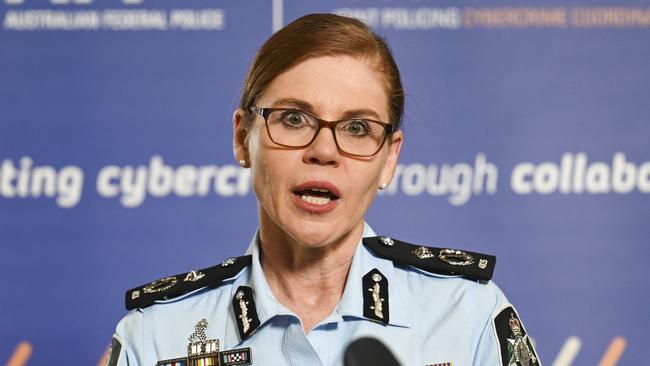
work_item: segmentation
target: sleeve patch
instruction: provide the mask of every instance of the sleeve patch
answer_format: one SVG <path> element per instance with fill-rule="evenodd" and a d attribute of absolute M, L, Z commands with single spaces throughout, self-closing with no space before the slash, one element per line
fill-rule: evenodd
<path fill-rule="evenodd" d="M 112 340 L 109 353 L 110 355 L 107 362 L 106 366 L 116 366 L 118 363 L 122 348 L 122 346 L 119 340 L 115 337 L 113 337 Z"/>
<path fill-rule="evenodd" d="M 541 366 L 539 359 L 534 348 L 516 311 L 512 305 L 508 305 L 495 316 L 493 320 L 493 324 L 498 342 L 501 361 L 501 366 Z"/>

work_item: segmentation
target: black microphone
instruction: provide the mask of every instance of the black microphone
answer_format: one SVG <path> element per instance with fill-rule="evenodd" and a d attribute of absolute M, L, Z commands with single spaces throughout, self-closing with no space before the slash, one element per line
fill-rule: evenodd
<path fill-rule="evenodd" d="M 374 338 L 364 337 L 356 340 L 349 344 L 344 355 L 344 366 L 400 366 L 400 364 L 388 348 L 380 341 Z"/>

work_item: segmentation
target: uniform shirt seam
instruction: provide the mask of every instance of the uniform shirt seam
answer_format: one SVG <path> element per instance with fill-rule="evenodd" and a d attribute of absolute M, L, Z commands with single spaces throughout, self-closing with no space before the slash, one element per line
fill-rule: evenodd
<path fill-rule="evenodd" d="M 494 311 L 494 305 L 492 310 L 491 309 L 487 316 L 487 319 L 484 321 L 482 329 L 478 336 L 474 339 L 473 343 L 474 343 L 472 358 L 472 365 L 476 360 L 476 358 L 479 353 L 479 348 L 485 335 L 487 330 L 491 327 L 491 323 L 492 315 Z M 475 283 L 472 289 L 473 295 L 472 303 L 479 301 L 479 297 L 475 294 L 478 292 L 479 286 L 488 286 L 486 285 Z"/>
<path fill-rule="evenodd" d="M 147 316 L 146 312 L 142 311 L 142 316 L 141 337 L 141 349 L 140 347 L 142 354 L 142 364 L 145 365 L 147 364 L 146 359 L 147 352 L 146 352 L 144 347 L 145 345 L 145 332 L 146 320 Z"/>
<path fill-rule="evenodd" d="M 419 274 L 418 278 L 420 282 L 420 289 L 419 294 L 416 295 L 419 297 L 420 311 L 420 315 L 421 317 L 425 312 L 424 295 L 425 277 Z M 425 361 L 424 352 L 424 334 L 423 335 L 424 328 L 418 323 L 417 329 L 418 339 L 422 340 L 421 348 L 423 351 L 420 355 L 420 360 L 424 362 Z M 410 274 L 411 275 L 412 271 Z"/>

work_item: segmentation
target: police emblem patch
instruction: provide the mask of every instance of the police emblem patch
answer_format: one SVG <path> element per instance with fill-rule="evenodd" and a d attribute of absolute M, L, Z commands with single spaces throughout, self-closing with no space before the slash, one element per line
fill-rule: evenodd
<path fill-rule="evenodd" d="M 109 354 L 110 355 L 107 361 L 106 366 L 116 366 L 119 360 L 119 358 L 122 348 L 121 342 L 119 340 L 116 336 L 114 336 L 111 343 Z"/>
<path fill-rule="evenodd" d="M 501 362 L 502 366 L 541 366 L 535 350 L 516 311 L 513 306 L 509 305 L 502 310 L 494 317 L 493 324 L 499 344 Z"/>

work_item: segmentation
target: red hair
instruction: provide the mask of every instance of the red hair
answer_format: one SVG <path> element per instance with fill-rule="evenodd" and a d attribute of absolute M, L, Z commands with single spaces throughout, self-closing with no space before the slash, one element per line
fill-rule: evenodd
<path fill-rule="evenodd" d="M 249 108 L 255 104 L 256 100 L 276 77 L 307 59 L 324 56 L 337 56 L 342 55 L 365 58 L 372 62 L 384 80 L 389 103 L 388 109 L 390 121 L 394 126 L 393 131 L 398 130 L 401 124 L 404 107 L 404 93 L 398 69 L 388 45 L 384 39 L 376 34 L 366 25 L 357 19 L 331 14 L 310 14 L 297 19 L 270 37 L 258 51 L 250 67 L 244 83 L 240 102 L 240 106 L 248 116 L 247 121 L 251 120 Z"/>

